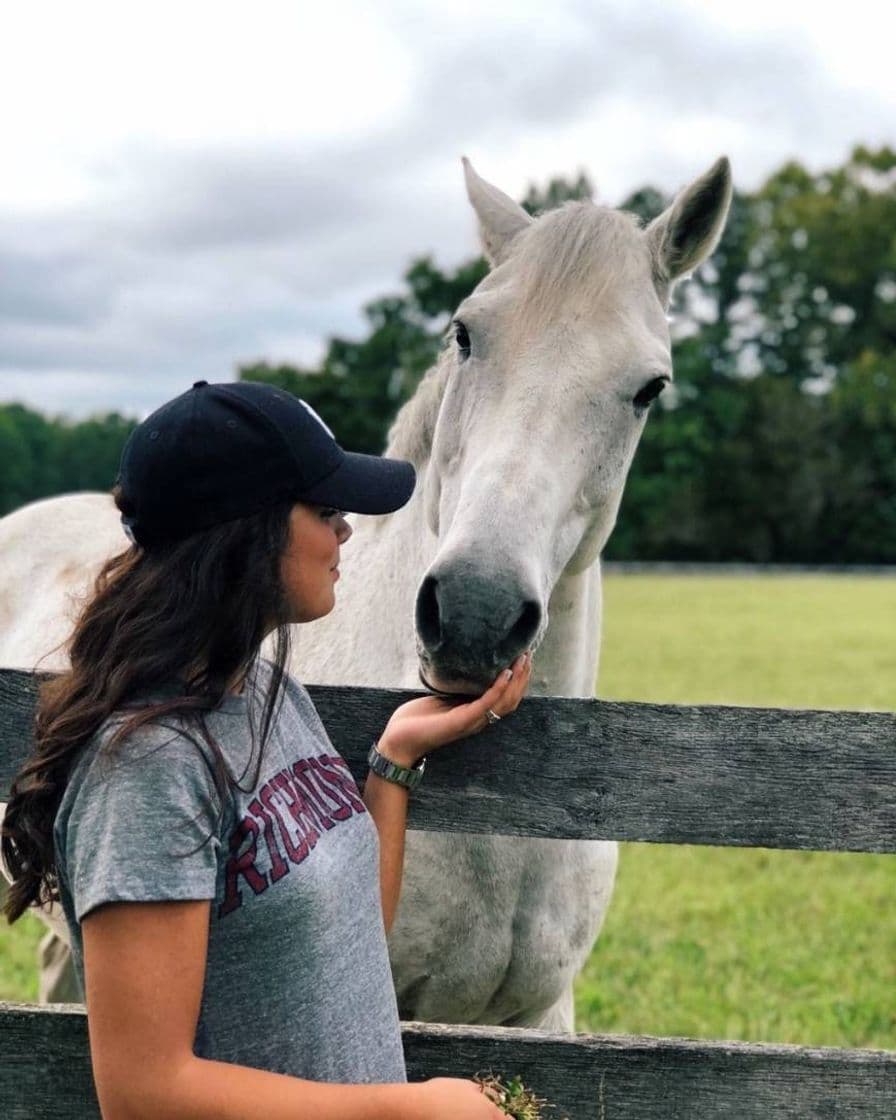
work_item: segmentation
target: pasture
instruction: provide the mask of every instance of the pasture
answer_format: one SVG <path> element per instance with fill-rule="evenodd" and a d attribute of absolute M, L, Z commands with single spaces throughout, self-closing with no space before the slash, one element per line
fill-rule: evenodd
<path fill-rule="evenodd" d="M 896 1047 L 896 917 L 892 905 L 896 884 L 896 861 L 887 856 L 673 847 L 624 844 L 617 889 L 602 938 L 576 988 L 578 1030 L 791 1042 L 822 1045 Z M 598 696 L 610 699 L 892 710 L 896 705 L 896 653 L 891 639 L 896 608 L 896 580 L 845 576 L 661 576 L 625 574 L 605 577 L 604 639 Z M 0 931 L 0 999 L 32 999 L 37 991 L 32 954 L 40 933 L 36 921 Z"/>
<path fill-rule="evenodd" d="M 681 847 L 623 844 L 617 888 L 602 935 L 576 990 L 577 1029 L 586 1030 L 896 1049 L 896 859 L 879 855 Z M 713 576 L 606 575 L 604 637 L 598 694 L 602 699 L 811 708 L 896 710 L 896 579 L 839 575 Z"/>

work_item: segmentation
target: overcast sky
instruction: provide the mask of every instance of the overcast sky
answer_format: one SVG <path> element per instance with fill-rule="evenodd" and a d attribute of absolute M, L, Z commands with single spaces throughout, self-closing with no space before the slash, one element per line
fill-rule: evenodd
<path fill-rule="evenodd" d="M 5 9 L 0 61 L 3 167 L 0 177 L 0 401 L 19 400 L 50 414 L 77 416 L 114 409 L 142 417 L 198 379 L 231 380 L 239 363 L 260 359 L 314 364 L 330 335 L 362 333 L 362 303 L 399 286 L 410 259 L 429 251 L 444 268 L 476 253 L 475 228 L 463 188 L 460 156 L 469 155 L 480 174 L 517 198 L 534 182 L 584 169 L 598 186 L 598 199 L 613 204 L 644 183 L 672 192 L 727 152 L 739 187 L 750 190 L 787 158 L 798 158 L 814 169 L 841 163 L 855 142 L 896 144 L 896 78 L 890 22 L 879 0 L 853 0 L 844 7 L 786 0 L 621 2 L 382 0 L 372 3 L 196 2 L 29 2 Z"/>

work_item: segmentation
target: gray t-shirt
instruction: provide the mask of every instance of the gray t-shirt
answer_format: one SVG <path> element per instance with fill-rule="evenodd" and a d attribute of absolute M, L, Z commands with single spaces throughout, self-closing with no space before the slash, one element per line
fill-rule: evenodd
<path fill-rule="evenodd" d="M 386 944 L 380 897 L 378 834 L 346 764 L 333 747 L 305 689 L 291 676 L 265 748 L 258 782 L 249 792 L 233 791 L 222 800 L 216 792 L 207 746 L 196 747 L 169 717 L 166 726 L 142 728 L 110 752 L 101 749 L 117 723 L 118 712 L 93 737 L 76 764 L 56 818 L 55 837 L 61 899 L 71 935 L 75 966 L 83 987 L 81 921 L 93 908 L 110 901 L 211 899 L 207 965 L 194 1050 L 199 1056 L 336 1084 L 406 1081 L 399 1021 Z M 254 774 L 249 719 L 258 730 L 271 665 L 258 657 L 241 696 L 230 695 L 205 719 L 237 778 L 248 787 Z"/>

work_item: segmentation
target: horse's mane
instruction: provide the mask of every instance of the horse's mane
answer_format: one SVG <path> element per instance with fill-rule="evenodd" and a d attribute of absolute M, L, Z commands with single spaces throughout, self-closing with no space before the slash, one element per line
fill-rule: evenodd
<path fill-rule="evenodd" d="M 637 215 L 584 201 L 567 203 L 535 220 L 520 236 L 505 267 L 519 265 L 514 281 L 516 292 L 511 326 L 526 334 L 536 325 L 559 320 L 564 313 L 584 306 L 594 311 L 612 290 L 650 277 L 651 262 Z M 419 467 L 428 460 L 441 401 L 454 359 L 451 349 L 445 351 L 422 379 L 413 397 L 400 409 L 389 431 L 387 454 L 409 460 Z"/>
<path fill-rule="evenodd" d="M 435 426 L 446 383 L 452 367 L 452 354 L 446 350 L 424 376 L 413 395 L 398 412 L 389 431 L 386 455 L 410 460 L 417 467 L 423 466 L 430 456 Z"/>

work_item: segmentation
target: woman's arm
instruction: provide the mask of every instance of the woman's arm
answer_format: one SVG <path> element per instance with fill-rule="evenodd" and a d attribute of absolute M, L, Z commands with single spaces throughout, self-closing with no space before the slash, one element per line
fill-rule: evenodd
<path fill-rule="evenodd" d="M 389 782 L 370 771 L 364 783 L 363 800 L 376 825 L 379 837 L 381 894 L 384 925 L 387 935 L 392 926 L 399 902 L 403 868 L 407 810 L 410 790 L 393 782 Z M 410 768 L 418 759 L 414 757 L 406 757 L 381 739 L 377 748 L 390 760 Z"/>
<path fill-rule="evenodd" d="M 409 768 L 427 753 L 439 747 L 482 730 L 490 724 L 485 712 L 490 708 L 502 717 L 515 710 L 526 691 L 531 678 L 531 656 L 526 652 L 514 662 L 509 675 L 504 670 L 488 691 L 472 702 L 448 701 L 436 696 L 425 696 L 401 705 L 392 715 L 378 743 L 379 752 L 392 761 Z M 409 790 L 369 772 L 364 786 L 363 799 L 378 829 L 380 852 L 380 875 L 383 916 L 386 932 L 390 932 L 398 906 L 402 877 Z"/>
<path fill-rule="evenodd" d="M 415 1084 L 343 1085 L 315 1082 L 196 1057 L 192 1051 L 205 973 L 210 903 L 206 901 L 113 903 L 98 907 L 82 921 L 87 1012 L 92 1065 L 104 1120 L 249 1120 L 260 1116 L 270 1120 L 442 1120 L 498 1120 L 502 1116 L 470 1080 L 440 1079 Z"/>

